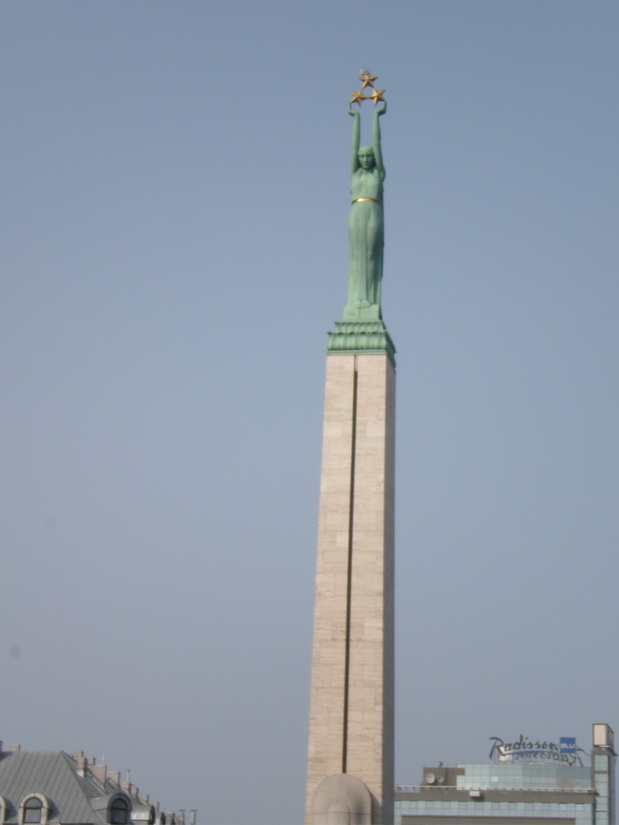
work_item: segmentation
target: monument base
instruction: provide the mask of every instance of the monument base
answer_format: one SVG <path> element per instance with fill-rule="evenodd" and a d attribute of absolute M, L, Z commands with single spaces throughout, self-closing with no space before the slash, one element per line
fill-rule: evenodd
<path fill-rule="evenodd" d="M 311 812 L 311 825 L 371 825 L 372 817 L 372 804 L 370 792 L 362 781 L 348 774 L 331 775 L 323 780 L 314 793 Z"/>

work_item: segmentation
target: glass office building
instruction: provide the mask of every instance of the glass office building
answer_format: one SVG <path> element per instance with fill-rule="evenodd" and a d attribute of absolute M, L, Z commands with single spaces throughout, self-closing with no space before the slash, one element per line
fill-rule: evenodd
<path fill-rule="evenodd" d="M 593 727 L 593 739 L 590 765 L 583 765 L 584 751 L 577 749 L 573 739 L 562 740 L 561 745 L 526 741 L 521 737 L 517 743 L 500 743 L 493 746 L 494 762 L 487 764 L 463 764 L 451 767 L 424 768 L 421 785 L 414 787 L 396 786 L 395 803 L 395 825 L 615 825 L 614 810 L 614 790 L 615 756 L 612 731 L 608 725 L 595 723 Z"/>

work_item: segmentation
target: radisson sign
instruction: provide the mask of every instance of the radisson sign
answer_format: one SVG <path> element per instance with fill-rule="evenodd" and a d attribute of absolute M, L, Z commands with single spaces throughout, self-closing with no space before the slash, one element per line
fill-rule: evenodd
<path fill-rule="evenodd" d="M 585 752 L 577 746 L 575 737 L 561 737 L 558 744 L 546 741 L 530 740 L 521 734 L 519 738 L 513 742 L 506 742 L 498 737 L 490 737 L 490 741 L 493 743 L 490 751 L 490 759 L 496 759 L 502 762 L 512 761 L 528 762 L 549 761 L 558 762 L 570 766 L 584 766 L 579 754 Z"/>

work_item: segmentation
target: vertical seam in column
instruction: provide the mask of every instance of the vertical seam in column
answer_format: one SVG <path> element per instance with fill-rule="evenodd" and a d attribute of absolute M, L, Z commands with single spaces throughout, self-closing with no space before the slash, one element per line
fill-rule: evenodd
<path fill-rule="evenodd" d="M 342 763 L 342 773 L 347 773 L 348 718 L 349 706 L 349 688 L 351 613 L 352 587 L 353 535 L 355 485 L 356 430 L 357 420 L 357 408 L 358 374 L 355 356 L 355 363 L 353 379 L 351 449 L 350 469 L 348 535 L 347 583 L 346 606 L 345 655 L 343 724 Z"/>

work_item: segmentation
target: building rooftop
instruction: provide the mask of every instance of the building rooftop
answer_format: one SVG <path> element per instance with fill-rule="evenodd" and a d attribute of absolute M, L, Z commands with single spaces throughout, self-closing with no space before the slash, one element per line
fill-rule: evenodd
<path fill-rule="evenodd" d="M 4 752 L 0 742 L 0 825 L 45 825 L 50 822 L 65 825 L 165 825 L 185 825 L 184 812 L 166 813 L 159 810 L 159 803 L 151 803 L 148 796 L 139 793 L 139 789 L 128 781 L 121 781 L 120 772 L 108 770 L 106 764 L 97 764 L 95 759 L 86 757 L 81 751 L 70 755 L 62 751 L 22 751 L 17 745 Z M 195 811 L 192 811 L 191 825 L 195 825 Z"/>

